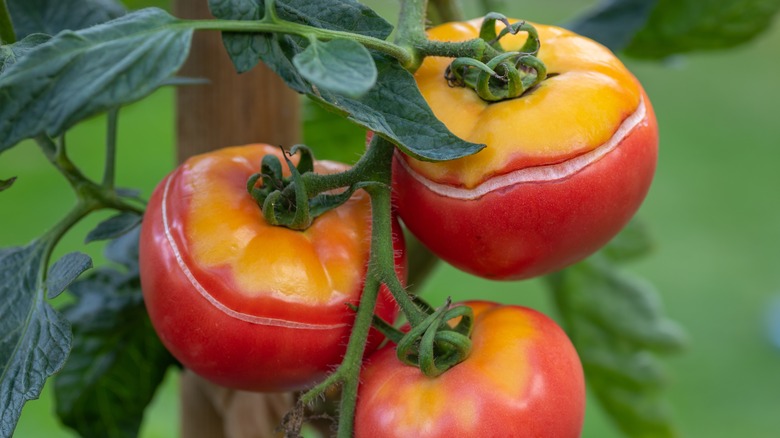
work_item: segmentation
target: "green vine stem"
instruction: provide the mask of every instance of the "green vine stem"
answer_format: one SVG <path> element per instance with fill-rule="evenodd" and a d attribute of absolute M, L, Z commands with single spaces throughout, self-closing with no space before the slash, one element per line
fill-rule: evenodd
<path fill-rule="evenodd" d="M 116 144 L 118 117 L 118 109 L 113 109 L 108 112 L 107 119 L 106 153 L 102 186 L 107 189 L 113 190 L 115 182 L 116 152 Z"/>
<path fill-rule="evenodd" d="M 16 37 L 13 24 L 8 9 L 6 0 L 0 0 L 0 45 L 7 44 L 12 44 L 16 41 Z"/>
<path fill-rule="evenodd" d="M 457 0 L 431 0 L 430 4 L 435 12 L 439 23 L 446 22 L 461 21 L 465 18 L 460 2 Z M 431 9 L 429 6 L 429 20 L 430 16 Z"/>

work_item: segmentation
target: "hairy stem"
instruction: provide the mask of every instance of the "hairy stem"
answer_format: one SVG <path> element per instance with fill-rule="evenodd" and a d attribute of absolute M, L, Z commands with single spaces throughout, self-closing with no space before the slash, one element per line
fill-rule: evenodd
<path fill-rule="evenodd" d="M 412 53 L 412 58 L 410 62 L 404 66 L 413 73 L 420 66 L 425 55 L 421 53 L 417 50 L 421 42 L 427 40 L 425 32 L 425 24 L 428 0 L 402 0 L 396 36 L 395 40 L 398 45 L 407 49 L 408 53 Z"/>
<path fill-rule="evenodd" d="M 349 32 L 318 28 L 297 23 L 280 20 L 272 22 L 260 21 L 220 20 L 180 20 L 178 24 L 198 30 L 212 30 L 242 32 L 279 33 L 303 36 L 308 38 L 312 37 L 322 40 L 347 39 L 356 41 L 366 47 L 386 54 L 395 58 L 404 66 L 410 65 L 413 60 L 413 55 L 408 49 L 384 40 L 364 35 Z"/>

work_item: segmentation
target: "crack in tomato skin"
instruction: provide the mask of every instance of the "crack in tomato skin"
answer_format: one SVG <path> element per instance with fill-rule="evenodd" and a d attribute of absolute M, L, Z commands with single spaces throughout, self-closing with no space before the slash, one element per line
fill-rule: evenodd
<path fill-rule="evenodd" d="M 265 144 L 224 149 L 191 159 L 169 175 L 153 193 L 143 222 L 140 253 L 142 289 L 150 318 L 164 345 L 187 367 L 208 380 L 227 387 L 246 390 L 275 391 L 299 390 L 321 381 L 342 359 L 355 315 L 346 304 L 358 304 L 368 259 L 370 228 L 370 211 L 367 195 L 359 194 L 346 204 L 318 218 L 310 228 L 303 232 L 277 227 L 270 231 L 278 236 L 291 236 L 287 240 L 267 239 L 262 213 L 246 192 L 246 180 L 252 172 L 251 163 L 259 164 L 263 155 L 281 151 Z M 309 265 L 294 266 L 326 273 L 322 283 L 329 291 L 324 295 L 310 288 L 298 288 L 295 281 L 275 281 L 275 287 L 297 288 L 281 292 L 268 287 L 267 281 L 245 288 L 236 269 L 264 270 L 258 275 L 273 275 L 288 268 L 274 268 L 273 263 L 287 263 L 287 258 L 264 254 L 276 251 L 284 254 L 295 253 L 294 244 L 309 248 Z M 398 311 L 390 293 L 384 287 L 380 292 L 376 314 L 392 321 Z M 401 279 L 405 279 L 405 249 L 402 239 L 396 239 L 396 267 Z M 216 249 L 202 253 L 193 250 L 193 239 L 209 239 Z M 241 257 L 252 251 L 263 251 L 257 258 L 261 263 L 240 263 Z M 372 330 L 366 351 L 373 351 L 381 341 L 381 336 Z M 215 195 L 226 201 L 211 206 L 207 201 Z M 192 186 L 192 178 L 209 181 L 213 184 Z M 192 220 L 193 207 L 204 217 Z M 258 228 L 262 230 L 246 240 L 246 231 L 255 232 Z M 204 200 L 192 201 L 199 193 L 205 196 Z M 194 165 L 204 166 L 197 172 L 191 171 Z M 330 165 L 325 171 L 344 169 Z M 223 190 L 213 190 L 226 180 Z M 301 293 L 314 295 L 301 300 Z M 219 172 L 228 179 L 219 181 Z M 259 272 L 251 272 L 249 282 Z M 225 227 L 217 233 L 213 227 Z M 231 233 L 245 233 L 235 238 Z M 398 223 L 394 231 L 400 235 Z"/>
<path fill-rule="evenodd" d="M 445 162 L 421 162 L 398 152 L 394 155 L 393 182 L 395 205 L 404 224 L 434 254 L 461 270 L 485 278 L 499 280 L 528 279 L 560 270 L 594 253 L 619 232 L 635 214 L 647 194 L 655 172 L 658 150 L 658 128 L 653 108 L 641 85 L 617 58 L 603 46 L 565 30 L 536 24 L 541 40 L 540 57 L 556 75 L 542 83 L 531 95 L 489 104 L 480 100 L 470 89 L 449 87 L 441 77 L 448 64 L 445 58 L 428 58 L 415 75 L 424 97 L 445 125 L 464 140 L 487 144 L 485 149 L 471 156 Z M 429 31 L 435 39 L 458 41 L 478 37 L 479 21 L 443 25 Z M 519 34 L 504 47 L 522 44 L 524 37 Z"/>

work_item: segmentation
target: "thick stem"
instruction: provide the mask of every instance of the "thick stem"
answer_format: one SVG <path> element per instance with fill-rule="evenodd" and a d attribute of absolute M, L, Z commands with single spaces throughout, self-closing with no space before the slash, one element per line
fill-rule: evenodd
<path fill-rule="evenodd" d="M 0 44 L 12 44 L 16 41 L 16 37 L 12 21 L 7 6 L 6 0 L 0 0 Z"/>
<path fill-rule="evenodd" d="M 353 40 L 371 49 L 384 53 L 397 59 L 404 67 L 412 63 L 413 56 L 410 50 L 384 40 L 364 35 L 349 32 L 318 28 L 281 20 L 276 22 L 229 20 L 181 20 L 178 24 L 197 30 L 213 30 L 239 32 L 254 32 L 290 34 L 316 38 L 320 40 L 346 39 Z"/>
<path fill-rule="evenodd" d="M 406 48 L 408 52 L 412 54 L 412 58 L 410 62 L 404 65 L 409 71 L 414 72 L 419 67 L 422 62 L 424 55 L 418 52 L 417 49 L 422 41 L 426 41 L 425 24 L 428 0 L 402 0 L 401 5 L 399 20 L 396 31 L 396 43 L 400 46 Z"/>
<path fill-rule="evenodd" d="M 116 141 L 117 133 L 118 109 L 113 109 L 108 112 L 106 147 L 106 153 L 104 171 L 102 186 L 109 189 L 113 189 L 115 182 Z"/>

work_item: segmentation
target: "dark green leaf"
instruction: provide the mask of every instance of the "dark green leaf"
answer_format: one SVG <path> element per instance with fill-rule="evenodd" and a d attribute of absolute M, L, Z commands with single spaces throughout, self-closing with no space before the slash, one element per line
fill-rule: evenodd
<path fill-rule="evenodd" d="M 47 275 L 46 288 L 50 299 L 54 298 L 61 293 L 86 270 L 92 268 L 92 260 L 88 255 L 78 252 L 73 252 L 65 255 L 51 266 Z"/>
<path fill-rule="evenodd" d="M 563 26 L 577 33 L 598 41 L 614 51 L 619 51 L 626 47 L 639 30 L 643 28 L 648 20 L 652 11 L 658 0 L 604 0 L 594 8 L 588 11 L 568 24 Z"/>
<path fill-rule="evenodd" d="M 0 75 L 2 75 L 5 70 L 17 62 L 31 50 L 35 47 L 48 41 L 52 37 L 42 34 L 33 34 L 26 37 L 22 40 L 10 45 L 0 45 Z"/>
<path fill-rule="evenodd" d="M 60 369 L 67 358 L 71 343 L 71 334 L 68 322 L 49 305 L 45 298 L 45 291 L 42 280 L 43 261 L 47 246 L 39 241 L 24 247 L 9 248 L 0 250 L 0 332 L 0 417 L 0 437 L 12 436 L 23 406 L 29 400 L 38 398 L 46 379 Z"/>
<path fill-rule="evenodd" d="M 370 53 L 363 45 L 351 40 L 336 40 L 324 42 L 313 40 L 306 49 L 293 57 L 293 63 L 303 77 L 321 90 L 327 90 L 350 97 L 358 97 L 364 94 L 375 84 L 377 77 L 377 71 Z"/>
<path fill-rule="evenodd" d="M 136 213 L 128 212 L 122 212 L 98 224 L 96 228 L 90 231 L 86 237 L 85 244 L 93 241 L 111 239 L 116 238 L 128 232 L 139 224 L 140 224 L 142 217 Z"/>
<path fill-rule="evenodd" d="M 81 120 L 107 110 L 139 99 L 149 94 L 167 81 L 178 69 L 187 57 L 193 30 L 172 25 L 177 21 L 164 11 L 157 9 L 146 9 L 128 14 L 111 22 L 75 32 L 65 31 L 29 52 L 18 62 L 10 66 L 0 78 L 0 152 L 22 140 L 42 134 L 56 137 Z"/>
<path fill-rule="evenodd" d="M 107 259 L 124 267 L 131 272 L 138 270 L 138 234 L 141 228 L 136 229 L 110 241 L 106 246 L 104 253 Z"/>
<path fill-rule="evenodd" d="M 381 39 L 388 38 L 393 27 L 369 8 L 353 0 L 332 0 L 328 2 L 313 2 L 309 0 L 281 0 L 276 2 L 277 14 L 283 19 L 320 28 L 352 32 Z M 261 50 L 267 45 L 263 41 L 268 37 L 257 34 L 225 33 L 222 40 L 238 72 L 241 73 L 249 70 L 255 66 L 261 58 Z M 215 17 L 225 19 L 248 20 L 260 20 L 264 14 L 264 2 L 260 0 L 209 0 L 209 8 Z"/>
<path fill-rule="evenodd" d="M 646 25 L 634 38 L 625 50 L 628 55 L 644 58 L 662 58 L 677 54 L 700 50 L 712 50 L 728 48 L 747 42 L 770 27 L 780 7 L 780 0 L 658 0 L 658 4 L 653 11 Z"/>
<path fill-rule="evenodd" d="M 0 192 L 10 188 L 13 184 L 17 178 L 13 177 L 6 180 L 0 180 Z"/>
<path fill-rule="evenodd" d="M 63 30 L 77 30 L 105 22 L 124 15 L 125 9 L 120 2 L 113 0 L 6 0 L 17 38 L 20 39 L 34 33 L 41 33 L 54 35 Z"/>
<path fill-rule="evenodd" d="M 413 76 L 394 59 L 382 54 L 373 53 L 378 76 L 377 84 L 360 98 L 351 98 L 317 88 L 298 73 L 291 60 L 306 48 L 309 41 L 303 38 L 277 34 L 260 34 L 253 36 L 237 34 L 223 34 L 223 40 L 238 70 L 242 71 L 250 62 L 255 62 L 258 56 L 294 90 L 307 95 L 357 124 L 378 133 L 399 146 L 404 152 L 418 159 L 434 161 L 448 160 L 474 154 L 485 146 L 463 141 L 454 135 L 435 117 L 417 88 Z M 277 2 L 279 15 L 283 19 L 318 27 L 369 34 L 366 30 L 366 23 L 375 23 L 381 20 L 374 12 L 351 0 L 339 0 L 325 3 L 295 0 L 284 2 Z M 212 13 L 220 19 L 257 19 L 262 14 L 262 4 L 255 1 L 225 0 L 210 0 Z M 247 4 L 255 4 L 251 9 Z"/>
<path fill-rule="evenodd" d="M 669 417 L 662 392 L 665 382 L 664 372 L 655 355 L 679 351 L 685 343 L 685 336 L 679 327 L 663 315 L 658 296 L 650 285 L 617 270 L 603 254 L 598 254 L 587 260 L 548 277 L 548 282 L 554 292 L 555 300 L 565 327 L 580 356 L 591 388 L 609 415 L 628 436 L 665 438 L 677 436 Z"/>
<path fill-rule="evenodd" d="M 175 362 L 156 336 L 145 309 L 141 292 L 136 259 L 135 264 L 125 271 L 100 268 L 85 278 L 74 283 L 69 290 L 78 300 L 62 312 L 71 322 L 73 330 L 73 347 L 69 360 L 54 381 L 55 396 L 58 414 L 63 423 L 87 437 L 136 437 L 146 408 L 163 378 L 168 367 Z M 126 241 L 124 258 L 131 259 L 137 254 L 138 232 L 133 232 L 122 238 Z"/>
<path fill-rule="evenodd" d="M 610 241 L 606 247 L 602 249 L 602 253 L 613 262 L 620 263 L 633 260 L 641 257 L 649 253 L 653 247 L 653 241 L 644 222 L 634 217 L 629 223 L 617 236 Z"/>

